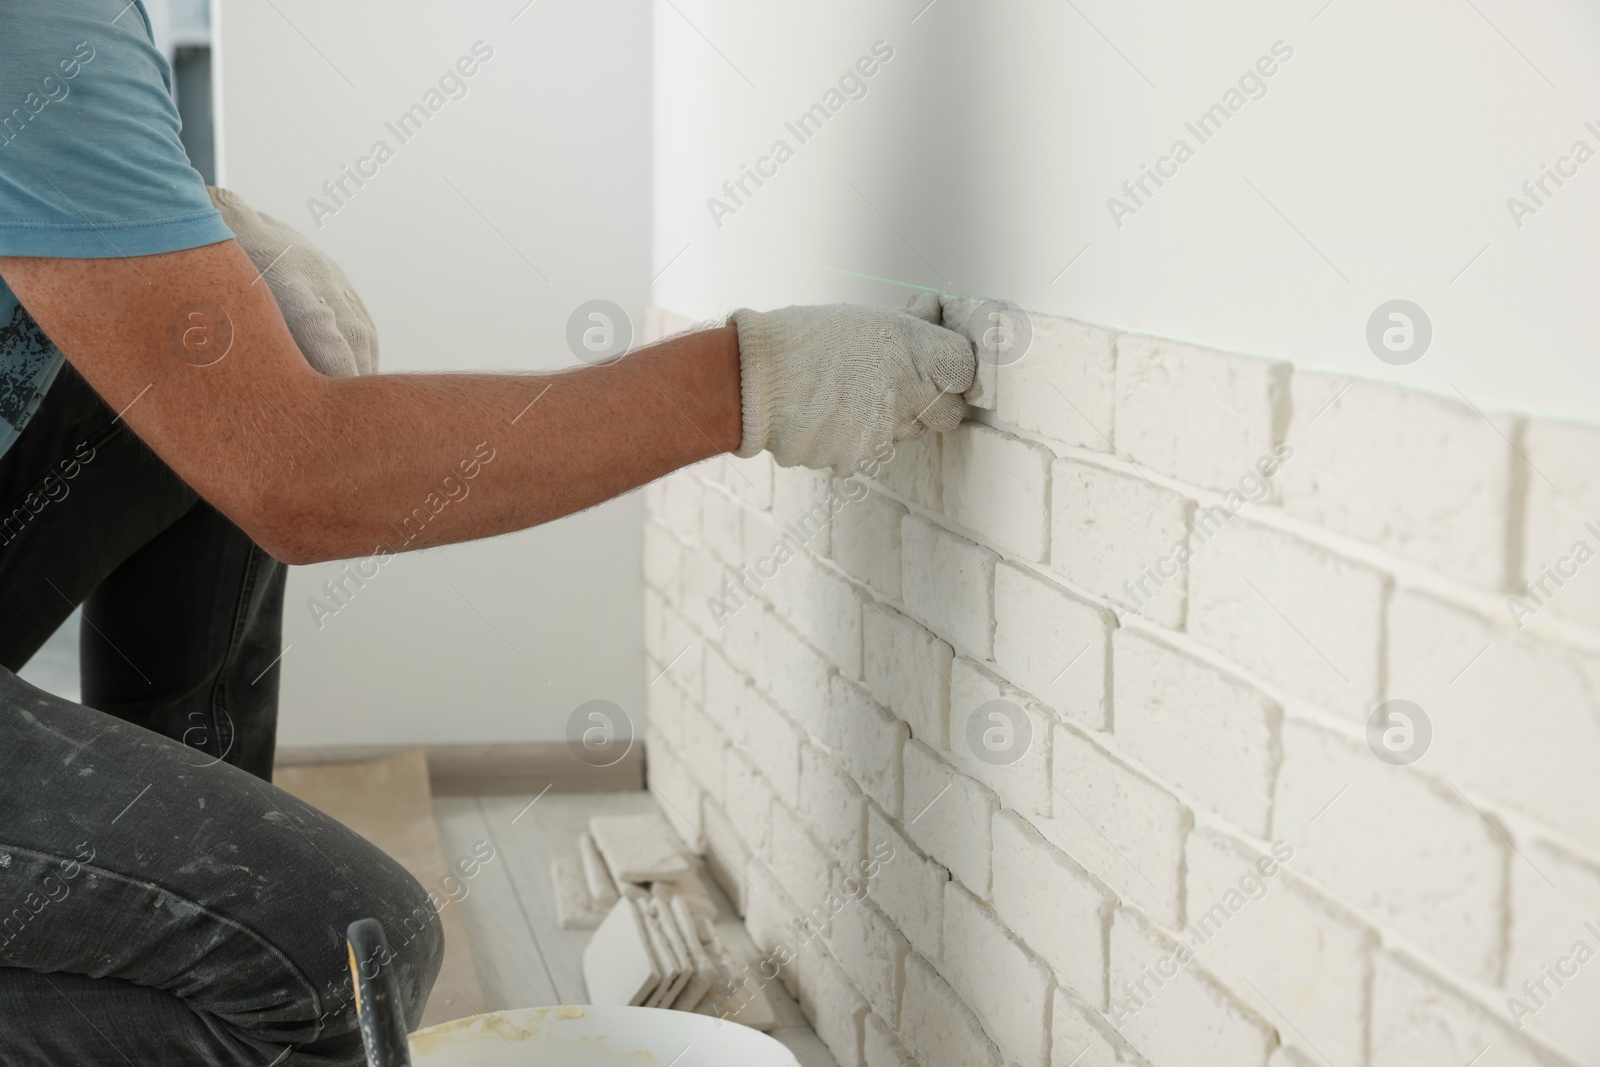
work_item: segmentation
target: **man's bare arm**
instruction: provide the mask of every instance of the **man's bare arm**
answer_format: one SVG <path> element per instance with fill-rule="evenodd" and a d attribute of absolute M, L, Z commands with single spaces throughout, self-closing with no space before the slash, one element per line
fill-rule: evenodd
<path fill-rule="evenodd" d="M 0 258 L 0 273 L 51 340 L 98 393 L 178 475 L 273 555 L 294 564 L 366 555 L 382 545 L 399 548 L 404 519 L 445 495 L 443 480 L 492 448 L 494 460 L 476 465 L 468 496 L 438 511 L 406 548 L 462 541 L 526 528 L 591 506 L 693 462 L 740 446 L 740 344 L 731 326 L 667 340 L 612 364 L 551 374 L 397 374 L 345 379 L 324 378 L 305 364 L 264 281 L 235 242 L 230 241 L 188 251 L 118 259 Z M 207 367 L 184 343 L 184 330 L 197 328 L 189 313 L 223 309 L 233 328 L 228 355 Z M 225 341 L 226 327 L 218 325 L 211 343 Z"/>

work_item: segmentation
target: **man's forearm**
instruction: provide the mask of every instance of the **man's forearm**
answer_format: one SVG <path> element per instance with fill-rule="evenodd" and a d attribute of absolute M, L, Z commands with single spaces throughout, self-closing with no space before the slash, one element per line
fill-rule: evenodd
<path fill-rule="evenodd" d="M 968 339 L 941 326 L 941 301 L 927 293 L 907 311 L 839 305 L 735 312 L 736 325 L 678 337 L 605 366 L 550 375 L 458 374 L 326 378 L 307 364 L 261 273 L 234 241 L 172 253 L 110 259 L 0 257 L 0 273 L 36 321 L 108 405 L 185 481 L 267 550 L 287 562 L 304 563 L 467 540 L 522 529 L 591 506 L 694 461 L 749 444 L 788 466 L 848 469 L 898 439 L 959 424 L 977 364 Z"/>
<path fill-rule="evenodd" d="M 265 528 L 252 532 L 271 551 L 296 564 L 468 540 L 517 530 L 580 511 L 693 462 L 739 447 L 741 432 L 739 352 L 735 330 L 723 327 L 675 337 L 606 365 L 544 375 L 498 374 L 387 375 L 328 380 L 300 428 L 300 447 L 279 459 L 281 476 L 272 479 Z"/>
<path fill-rule="evenodd" d="M 736 330 L 726 327 L 680 336 L 607 365 L 551 374 L 438 374 L 329 378 L 312 370 L 298 349 L 262 276 L 232 241 L 175 253 L 118 259 L 0 258 L 0 272 L 41 326 L 98 393 L 175 472 L 267 550 L 288 562 L 303 563 L 466 540 L 525 528 L 593 505 L 689 463 L 739 446 L 742 432 L 740 354 Z"/>

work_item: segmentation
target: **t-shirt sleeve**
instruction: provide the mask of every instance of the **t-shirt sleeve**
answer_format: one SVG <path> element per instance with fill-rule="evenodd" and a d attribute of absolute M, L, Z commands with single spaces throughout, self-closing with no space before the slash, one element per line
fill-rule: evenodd
<path fill-rule="evenodd" d="M 153 44 L 144 6 L 124 0 L 57 0 L 51 3 L 20 4 L 6 15 L 0 37 L 0 255 L 84 258 L 147 255 L 193 248 L 229 239 L 233 235 L 211 203 L 202 178 L 190 165 L 179 137 L 180 121 L 170 89 L 170 68 Z"/>

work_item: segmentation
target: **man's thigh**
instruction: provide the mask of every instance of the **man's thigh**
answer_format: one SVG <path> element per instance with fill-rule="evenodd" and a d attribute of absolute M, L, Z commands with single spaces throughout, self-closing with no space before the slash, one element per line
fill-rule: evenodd
<path fill-rule="evenodd" d="M 63 368 L 28 427 L 0 458 L 0 666 L 17 671 L 103 579 L 192 508 L 199 497 L 147 448 L 70 367 Z"/>
<path fill-rule="evenodd" d="M 287 568 L 258 547 L 231 521 L 202 500 L 104 579 L 84 602 L 80 644 L 81 699 L 84 704 L 162 734 L 270 780 L 276 740 L 279 664 L 282 657 L 282 607 Z"/>
<path fill-rule="evenodd" d="M 285 569 L 187 486 L 126 427 L 74 370 L 64 367 L 29 426 L 0 460 L 0 664 L 17 671 L 77 605 L 83 606 L 80 664 L 83 702 L 270 779 L 276 733 L 277 678 Z"/>
<path fill-rule="evenodd" d="M 268 1062 L 255 1056 L 263 1046 L 320 1045 L 330 1052 L 358 1048 L 342 939 L 349 922 L 376 917 L 387 931 L 410 1024 L 415 1025 L 437 972 L 443 944 L 438 916 L 423 888 L 390 858 L 336 821 L 265 782 L 146 730 L 43 692 L 0 669 L 0 968 L 115 979 L 175 996 L 237 1046 L 233 1062 Z M 74 1029 L 72 1007 L 40 985 L 38 1004 L 28 1014 L 39 1039 Z M 133 1026 L 126 1033 L 133 1062 L 185 1062 L 159 1056 L 173 1048 Z M 0 1062 L 8 1062 L 6 1030 L 25 1024 L 12 1018 L 0 1030 Z"/>

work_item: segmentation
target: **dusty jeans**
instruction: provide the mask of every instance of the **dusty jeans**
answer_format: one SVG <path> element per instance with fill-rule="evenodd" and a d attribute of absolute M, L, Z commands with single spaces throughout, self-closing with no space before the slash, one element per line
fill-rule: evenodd
<path fill-rule="evenodd" d="M 178 478 L 69 367 L 64 367 L 31 422 L 0 460 L 0 666 L 17 671 L 78 605 L 84 606 L 79 645 L 83 702 L 270 779 L 275 732 L 284 568 Z"/>
<path fill-rule="evenodd" d="M 438 918 L 423 888 L 395 862 L 333 820 L 269 785 L 275 730 L 283 568 L 182 484 L 68 367 L 18 441 L 0 460 L 0 1064 L 320 1065 L 364 1063 L 353 1013 L 343 934 L 351 920 L 371 916 L 384 923 L 413 1026 L 438 972 L 443 947 Z M 84 705 L 47 695 L 12 674 L 80 602 Z"/>

